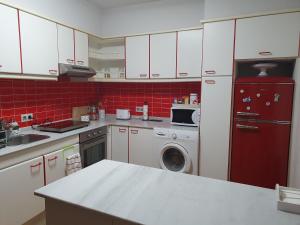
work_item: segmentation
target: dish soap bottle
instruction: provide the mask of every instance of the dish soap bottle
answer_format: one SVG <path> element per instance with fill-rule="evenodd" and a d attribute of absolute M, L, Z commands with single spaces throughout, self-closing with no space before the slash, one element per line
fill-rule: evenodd
<path fill-rule="evenodd" d="M 143 120 L 148 120 L 149 119 L 148 112 L 148 103 L 146 102 L 144 102 L 143 109 Z"/>

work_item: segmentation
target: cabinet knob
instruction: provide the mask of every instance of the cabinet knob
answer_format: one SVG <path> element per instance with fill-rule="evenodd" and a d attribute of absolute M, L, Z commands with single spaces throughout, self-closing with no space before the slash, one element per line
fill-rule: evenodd
<path fill-rule="evenodd" d="M 179 73 L 179 76 L 183 77 L 188 76 L 188 73 Z"/>
<path fill-rule="evenodd" d="M 205 73 L 208 74 L 216 74 L 216 71 L 214 70 L 206 70 Z"/>
<path fill-rule="evenodd" d="M 59 157 L 58 156 L 54 156 L 56 157 L 50 158 L 49 157 L 48 162 L 50 162 L 55 160 Z"/>
<path fill-rule="evenodd" d="M 267 56 L 272 55 L 272 52 L 268 51 L 262 51 L 258 53 L 260 54 L 258 55 Z"/>

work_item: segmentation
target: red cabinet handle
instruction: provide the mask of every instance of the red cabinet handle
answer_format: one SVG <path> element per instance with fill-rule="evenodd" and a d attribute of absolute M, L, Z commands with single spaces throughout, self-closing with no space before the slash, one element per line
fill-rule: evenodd
<path fill-rule="evenodd" d="M 179 73 L 179 76 L 188 76 L 188 73 Z"/>
<path fill-rule="evenodd" d="M 0 65 L 0 69 L 2 66 L 3 65 Z"/>
<path fill-rule="evenodd" d="M 54 70 L 50 69 L 49 72 L 51 74 L 57 74 L 57 70 Z"/>
<path fill-rule="evenodd" d="M 75 61 L 72 59 L 67 59 L 67 62 L 71 63 Z"/>
<path fill-rule="evenodd" d="M 29 166 L 32 168 L 39 167 L 43 164 L 40 162 L 34 165 Z"/>
<path fill-rule="evenodd" d="M 131 130 L 131 134 L 138 134 L 138 130 Z"/>
<path fill-rule="evenodd" d="M 205 73 L 208 74 L 216 74 L 216 71 L 214 70 L 206 70 Z"/>
<path fill-rule="evenodd" d="M 161 75 L 159 74 L 152 74 L 153 77 L 159 77 Z"/>
<path fill-rule="evenodd" d="M 266 51 L 261 51 L 263 52 L 259 52 L 259 55 L 272 55 L 272 52 Z"/>
<path fill-rule="evenodd" d="M 52 158 L 49 158 L 48 161 L 49 162 L 56 160 L 58 157 L 56 156 Z"/>
<path fill-rule="evenodd" d="M 80 60 L 78 60 L 77 63 L 80 64 L 84 64 L 84 61 Z"/>
<path fill-rule="evenodd" d="M 260 128 L 257 126 L 252 126 L 246 125 L 238 124 L 237 123 L 236 128 L 240 129 L 251 130 L 257 130 Z"/>
<path fill-rule="evenodd" d="M 147 77 L 149 75 L 145 74 L 140 74 L 140 77 Z"/>
<path fill-rule="evenodd" d="M 122 128 L 119 128 L 119 132 L 123 133 L 126 132 L 126 129 Z"/>
<path fill-rule="evenodd" d="M 205 80 L 205 83 L 208 84 L 215 84 L 217 82 L 214 80 Z"/>

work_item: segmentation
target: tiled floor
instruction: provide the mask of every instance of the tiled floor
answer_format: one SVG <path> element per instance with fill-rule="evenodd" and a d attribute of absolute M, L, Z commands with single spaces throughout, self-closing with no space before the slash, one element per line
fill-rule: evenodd
<path fill-rule="evenodd" d="M 40 214 L 34 218 L 27 222 L 22 225 L 46 225 L 45 214 L 46 213 L 42 213 Z"/>

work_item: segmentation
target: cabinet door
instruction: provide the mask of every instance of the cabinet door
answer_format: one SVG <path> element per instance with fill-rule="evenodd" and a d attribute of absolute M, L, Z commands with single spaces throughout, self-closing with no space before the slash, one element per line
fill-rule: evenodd
<path fill-rule="evenodd" d="M 148 79 L 149 77 L 149 35 L 145 35 L 143 36 L 127 37 L 126 40 L 126 78 L 133 79 Z"/>
<path fill-rule="evenodd" d="M 78 65 L 83 66 L 87 66 L 89 65 L 88 60 L 88 35 L 85 33 L 78 31 L 75 30 L 75 64 Z"/>
<path fill-rule="evenodd" d="M 57 24 L 58 36 L 58 45 L 59 59 L 59 63 L 69 64 L 73 65 L 75 64 L 74 59 L 74 30 L 70 28 Z"/>
<path fill-rule="evenodd" d="M 112 128 L 113 127 L 109 126 L 107 128 L 107 159 L 111 160 L 112 158 Z"/>
<path fill-rule="evenodd" d="M 236 59 L 243 59 L 266 58 L 297 57 L 299 53 L 299 35 L 300 29 L 299 25 L 300 17 L 300 12 L 296 13 L 292 13 L 264 16 L 251 18 L 239 19 L 237 20 L 236 35 Z"/>
<path fill-rule="evenodd" d="M 11 225 L 19 225 L 24 223 L 44 210 L 44 201 L 41 197 L 34 196 L 34 191 L 44 185 L 44 180 L 43 157 L 39 157 L 32 160 L 24 162 L 8 168 L 0 170 L 0 178 L 1 182 L 0 189 L 0 198 L 2 203 L 0 206 L 0 224 Z"/>
<path fill-rule="evenodd" d="M 225 77 L 205 78 L 202 79 L 201 102 L 200 143 L 200 175 L 212 178 L 227 180 L 228 174 L 229 141 L 230 137 L 231 100 L 232 86 L 232 77 Z"/>
<path fill-rule="evenodd" d="M 112 126 L 112 160 L 123 162 L 127 162 L 128 164 L 128 127 L 126 127 Z"/>
<path fill-rule="evenodd" d="M 131 163 L 144 166 L 154 167 L 154 163 L 153 163 L 155 154 L 153 151 L 153 130 L 151 129 L 129 128 L 129 163 Z"/>
<path fill-rule="evenodd" d="M 20 23 L 21 41 L 22 49 L 23 71 L 26 74 L 47 75 L 51 75 L 58 76 L 58 62 L 57 39 L 57 29 L 56 24 L 52 22 L 30 14 L 20 11 Z"/>
<path fill-rule="evenodd" d="M 0 45 L 1 52 L 0 57 L 0 72 L 15 73 L 21 73 L 21 69 L 20 46 L 19 38 L 18 21 L 18 17 L 17 10 L 0 4 L 0 22 L 1 26 Z"/>
<path fill-rule="evenodd" d="M 53 153 L 48 154 L 44 156 L 45 160 L 45 181 L 46 185 L 61 178 L 65 176 L 65 163 L 63 154 L 63 150 L 60 150 Z"/>
<path fill-rule="evenodd" d="M 153 78 L 175 78 L 176 76 L 176 33 L 168 33 L 164 34 L 160 34 L 150 35 L 150 77 Z"/>
<path fill-rule="evenodd" d="M 213 76 L 218 75 L 216 76 L 232 75 L 233 71 L 233 63 L 234 41 L 234 31 L 235 23 L 233 19 L 228 21 L 216 22 L 208 23 L 204 24 L 203 49 L 203 59 L 202 76 Z"/>
<path fill-rule="evenodd" d="M 202 52 L 202 41 L 203 31 L 201 30 L 192 30 L 190 31 L 186 31 L 178 32 L 178 66 L 177 77 L 180 78 L 197 77 L 201 77 Z"/>

